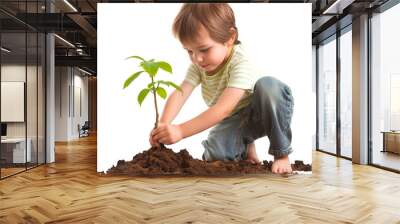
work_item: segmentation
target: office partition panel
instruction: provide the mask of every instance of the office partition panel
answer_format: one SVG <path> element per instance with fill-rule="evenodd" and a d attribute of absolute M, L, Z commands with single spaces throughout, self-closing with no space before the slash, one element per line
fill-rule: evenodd
<path fill-rule="evenodd" d="M 2 129 L 2 138 L 0 146 L 0 177 L 1 179 L 18 173 L 45 163 L 45 82 L 45 63 L 46 58 L 45 47 L 46 43 L 45 34 L 33 26 L 28 24 L 34 21 L 19 20 L 3 11 L 0 14 L 0 18 L 9 21 L 9 23 L 0 23 L 0 44 L 1 48 L 0 63 L 0 82 L 1 102 L 0 109 L 1 113 L 0 118 Z M 45 13 L 44 1 L 20 1 L 16 9 L 20 16 L 27 16 L 27 13 Z M 0 1 L 0 7 L 5 6 L 11 3 Z"/>
<path fill-rule="evenodd" d="M 2 50 L 1 65 L 1 90 L 2 95 L 1 98 L 4 102 L 1 103 L 1 114 L 6 115 L 1 118 L 2 123 L 7 124 L 7 131 L 6 135 L 2 137 L 1 144 L 1 178 L 6 177 L 26 170 L 26 162 L 31 162 L 31 141 L 27 140 L 26 135 L 26 96 L 27 92 L 26 77 L 28 68 L 26 63 L 27 59 L 27 41 L 25 32 L 3 32 L 1 36 L 1 47 L 7 49 L 7 51 Z M 15 98 L 16 95 L 20 96 L 16 102 L 5 100 Z M 8 116 L 8 114 L 20 114 L 18 117 Z M 20 106 L 14 107 L 15 104 L 23 104 Z M 5 86 L 12 86 L 15 88 L 9 88 Z"/>

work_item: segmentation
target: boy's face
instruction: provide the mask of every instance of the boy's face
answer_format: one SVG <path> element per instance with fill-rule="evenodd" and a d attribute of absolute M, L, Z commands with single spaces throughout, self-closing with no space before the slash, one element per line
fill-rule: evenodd
<path fill-rule="evenodd" d="M 224 64 L 225 61 L 229 56 L 230 51 L 233 45 L 233 41 L 229 41 L 224 44 L 214 41 L 209 35 L 208 31 L 203 27 L 202 27 L 199 32 L 197 39 L 189 43 L 184 43 L 183 46 L 187 51 L 192 62 L 200 68 L 204 70 L 211 75 L 218 71 Z"/>

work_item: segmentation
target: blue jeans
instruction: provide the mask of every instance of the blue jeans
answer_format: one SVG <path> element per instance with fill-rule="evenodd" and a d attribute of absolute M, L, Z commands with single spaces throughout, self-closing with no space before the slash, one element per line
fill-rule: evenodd
<path fill-rule="evenodd" d="M 294 101 L 290 89 L 287 85 L 275 78 L 266 76 L 259 79 L 255 85 L 251 101 L 248 105 L 222 121 L 210 130 L 208 138 L 201 142 L 205 149 L 203 156 L 203 160 L 211 161 L 216 160 L 235 161 L 247 159 L 247 145 L 264 136 L 269 136 L 270 145 L 268 153 L 277 158 L 288 155 L 292 152 L 291 142 L 292 136 L 290 125 L 293 113 Z"/>

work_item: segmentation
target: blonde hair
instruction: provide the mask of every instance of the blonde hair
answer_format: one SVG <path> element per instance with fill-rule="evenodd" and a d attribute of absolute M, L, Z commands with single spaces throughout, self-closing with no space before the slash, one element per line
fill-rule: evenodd
<path fill-rule="evenodd" d="M 213 40 L 220 43 L 225 43 L 235 34 L 235 39 L 234 44 L 239 44 L 237 28 L 235 24 L 235 18 L 234 13 L 230 6 L 226 3 L 185 3 L 180 10 L 174 21 L 172 29 L 175 37 L 178 37 L 181 43 L 186 43 L 191 42 L 198 36 L 201 25 L 206 29 Z M 233 34 L 231 30 L 233 28 L 235 30 Z"/>

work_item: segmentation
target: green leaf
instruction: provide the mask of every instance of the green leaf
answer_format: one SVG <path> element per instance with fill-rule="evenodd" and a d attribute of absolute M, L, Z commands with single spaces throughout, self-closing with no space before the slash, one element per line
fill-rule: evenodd
<path fill-rule="evenodd" d="M 152 77 L 155 77 L 156 73 L 157 75 L 158 69 L 159 68 L 157 63 L 153 61 L 155 60 L 153 58 L 152 60 L 146 61 L 141 62 L 140 66 Z"/>
<path fill-rule="evenodd" d="M 158 80 L 160 81 L 157 81 L 157 83 L 163 84 L 169 87 L 169 85 L 166 81 L 162 80 Z"/>
<path fill-rule="evenodd" d="M 128 57 L 124 60 L 131 59 L 138 59 L 144 61 L 145 61 L 142 57 L 138 56 L 131 56 L 129 57 Z"/>
<path fill-rule="evenodd" d="M 166 90 L 164 88 L 160 87 L 159 86 L 156 90 L 157 94 L 164 99 L 166 98 L 167 94 Z"/>
<path fill-rule="evenodd" d="M 137 72 L 133 74 L 127 79 L 126 80 L 123 86 L 123 90 L 124 89 L 130 85 L 143 71 L 138 71 L 140 72 Z"/>
<path fill-rule="evenodd" d="M 170 64 L 164 61 L 159 61 L 158 64 L 159 68 L 163 69 L 163 70 L 172 74 L 172 68 Z"/>
<path fill-rule="evenodd" d="M 149 83 L 147 87 L 149 88 L 147 89 L 152 89 L 153 87 L 157 82 L 153 82 Z"/>
<path fill-rule="evenodd" d="M 176 84 L 170 81 L 166 81 L 166 82 L 177 90 L 181 92 L 182 92 L 182 89 L 180 88 L 181 87 Z"/>
<path fill-rule="evenodd" d="M 162 84 L 169 86 L 167 87 L 171 86 L 175 88 L 177 90 L 181 92 L 182 92 L 182 89 L 176 84 L 170 81 L 159 80 L 158 82 Z"/>
<path fill-rule="evenodd" d="M 145 98 L 148 94 L 150 90 L 151 89 L 147 89 L 148 88 L 141 90 L 141 91 L 138 96 L 138 100 L 140 107 Z"/>

